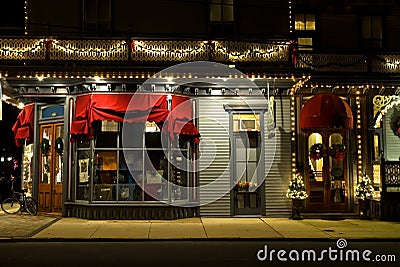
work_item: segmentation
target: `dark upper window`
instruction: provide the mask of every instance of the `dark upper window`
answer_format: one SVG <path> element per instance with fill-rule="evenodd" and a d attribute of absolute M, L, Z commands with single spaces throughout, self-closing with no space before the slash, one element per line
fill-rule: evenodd
<path fill-rule="evenodd" d="M 102 31 L 107 31 L 111 30 L 111 0 L 83 0 L 83 13 L 84 31 L 93 33 L 94 32 L 98 33 Z"/>
<path fill-rule="evenodd" d="M 380 16 L 362 16 L 361 19 L 361 46 L 364 48 L 382 48 L 382 17 Z"/>
<path fill-rule="evenodd" d="M 211 38 L 234 38 L 235 33 L 235 29 L 234 20 L 235 22 L 234 13 L 234 0 L 209 0 L 209 10 L 210 32 Z"/>

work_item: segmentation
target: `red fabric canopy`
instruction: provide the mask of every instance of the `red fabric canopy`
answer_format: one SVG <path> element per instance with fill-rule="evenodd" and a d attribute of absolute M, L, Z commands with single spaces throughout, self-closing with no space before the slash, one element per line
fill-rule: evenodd
<path fill-rule="evenodd" d="M 332 94 L 320 94 L 313 97 L 306 102 L 303 107 L 301 111 L 300 118 L 300 129 L 317 128 L 340 128 L 353 129 L 353 117 L 351 109 L 347 102 L 343 100 L 336 95 Z"/>
<path fill-rule="evenodd" d="M 190 122 L 192 117 L 192 111 L 189 98 L 178 96 L 172 96 L 172 106 L 176 108 L 176 114 L 174 111 L 170 112 L 167 106 L 166 95 L 155 94 L 125 93 L 117 94 L 91 94 L 78 96 L 76 100 L 76 109 L 74 121 L 72 123 L 70 132 L 73 141 L 75 136 L 82 134 L 92 136 L 92 130 L 91 126 L 94 120 L 112 120 L 118 122 L 141 122 L 150 121 L 160 124 L 164 123 L 163 132 L 170 135 L 171 138 L 176 139 L 176 135 L 183 134 L 193 136 L 198 140 L 199 134 L 196 127 Z M 179 125 L 185 126 L 183 129 L 176 124 L 179 120 Z"/>
<path fill-rule="evenodd" d="M 30 104 L 30 105 L 25 106 L 18 116 L 16 121 L 12 128 L 13 134 L 14 132 L 15 143 L 17 147 L 18 147 L 22 146 L 25 142 L 26 140 L 26 144 L 29 144 L 33 142 L 34 130 L 33 131 L 34 125 L 34 109 L 35 105 L 34 104 Z"/>

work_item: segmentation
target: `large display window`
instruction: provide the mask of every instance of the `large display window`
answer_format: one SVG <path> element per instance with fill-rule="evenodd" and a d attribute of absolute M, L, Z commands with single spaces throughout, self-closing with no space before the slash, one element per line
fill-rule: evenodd
<path fill-rule="evenodd" d="M 137 123 L 129 123 L 129 142 L 122 142 L 122 123 L 110 121 L 96 121 L 93 125 L 93 140 L 80 135 L 77 140 L 76 195 L 76 200 L 80 201 L 99 202 L 137 203 L 162 202 L 166 203 L 177 202 L 188 202 L 193 200 L 189 198 L 189 186 L 193 186 L 195 182 L 194 172 L 188 171 L 194 143 L 188 138 L 182 135 L 177 143 L 170 141 L 162 132 L 159 126 L 153 122 Z M 166 142 L 161 142 L 164 137 Z"/>

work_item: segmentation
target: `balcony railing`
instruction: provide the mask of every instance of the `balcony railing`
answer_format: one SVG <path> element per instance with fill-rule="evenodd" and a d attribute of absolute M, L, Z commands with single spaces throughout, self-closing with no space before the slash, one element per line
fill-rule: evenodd
<path fill-rule="evenodd" d="M 400 55 L 394 54 L 378 54 L 374 55 L 370 54 L 351 54 L 329 53 L 302 53 L 297 56 L 297 62 L 295 65 L 296 68 L 306 68 L 321 72 L 354 72 L 393 73 L 400 73 Z"/>
<path fill-rule="evenodd" d="M 14 39 L 0 39 L 0 60 L 19 61 L 17 60 L 28 61 L 46 60 L 55 61 L 134 61 L 140 62 L 163 61 L 184 61 L 211 60 L 223 62 L 289 62 L 289 55 L 288 44 L 284 43 L 267 43 L 267 44 L 239 42 L 212 41 L 162 40 L 125 40 L 111 39 L 107 40 L 89 39 L 63 39 L 18 38 Z"/>

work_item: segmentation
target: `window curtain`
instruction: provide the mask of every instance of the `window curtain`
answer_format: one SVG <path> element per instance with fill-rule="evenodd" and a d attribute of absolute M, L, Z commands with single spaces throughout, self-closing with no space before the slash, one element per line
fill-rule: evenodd
<path fill-rule="evenodd" d="M 73 141 L 77 135 L 84 135 L 93 136 L 92 127 L 93 121 L 100 120 L 100 121 L 111 120 L 118 122 L 143 122 L 148 121 L 155 122 L 160 125 L 164 125 L 162 129 L 164 133 L 169 135 L 173 140 L 177 140 L 177 135 L 182 134 L 193 137 L 195 142 L 199 142 L 200 135 L 192 122 L 192 111 L 189 99 L 188 97 L 173 96 L 172 101 L 172 106 L 177 107 L 175 111 L 170 112 L 167 106 L 166 95 L 156 94 L 139 94 L 141 93 L 129 94 L 120 93 L 118 94 L 91 94 L 78 96 L 76 99 L 76 105 L 75 116 L 70 129 L 71 139 Z"/>
<path fill-rule="evenodd" d="M 34 131 L 34 110 L 35 105 L 33 104 L 29 104 L 31 105 L 26 105 L 23 109 L 19 114 L 15 123 L 12 128 L 12 130 L 14 134 L 15 143 L 17 147 L 18 147 L 22 146 L 26 141 L 26 144 L 30 144 L 33 143 Z"/>

